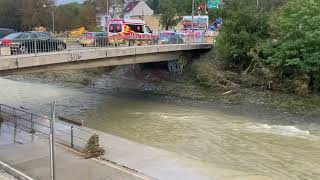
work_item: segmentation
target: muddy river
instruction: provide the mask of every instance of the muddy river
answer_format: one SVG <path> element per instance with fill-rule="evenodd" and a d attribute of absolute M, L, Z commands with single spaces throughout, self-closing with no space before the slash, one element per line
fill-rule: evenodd
<path fill-rule="evenodd" d="M 0 99 L 1 103 L 24 108 L 44 114 L 48 114 L 50 100 L 56 100 L 58 104 L 57 110 L 59 114 L 84 119 L 87 126 L 93 128 L 143 144 L 170 151 L 191 161 L 195 161 L 202 168 L 207 171 L 209 179 L 215 179 L 215 173 L 212 169 L 224 169 L 236 172 L 245 172 L 250 175 L 247 179 L 274 179 L 285 180 L 306 179 L 313 180 L 320 179 L 320 125 L 315 123 L 298 123 L 294 124 L 272 121 L 267 118 L 254 118 L 236 114 L 221 110 L 209 105 L 196 105 L 186 102 L 182 103 L 177 99 L 170 97 L 157 97 L 153 95 L 135 92 L 116 91 L 103 88 L 73 87 L 61 84 L 51 85 L 41 83 L 0 79 Z M 236 173 L 231 175 L 236 179 Z"/>

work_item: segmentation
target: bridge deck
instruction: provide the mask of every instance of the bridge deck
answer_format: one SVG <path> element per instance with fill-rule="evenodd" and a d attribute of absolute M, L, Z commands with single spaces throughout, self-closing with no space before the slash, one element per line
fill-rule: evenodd
<path fill-rule="evenodd" d="M 154 62 L 173 60 L 178 58 L 183 52 L 189 51 L 211 49 L 214 45 L 206 43 L 201 43 L 197 44 L 181 44 L 163 45 L 143 46 L 108 48 L 90 48 L 57 52 L 56 52 L 22 55 L 10 56 L 0 56 L 0 74 L 10 74 L 19 71 L 29 71 L 36 72 L 52 70 L 76 69 L 109 66 L 114 66 L 126 64 L 132 64 Z"/>

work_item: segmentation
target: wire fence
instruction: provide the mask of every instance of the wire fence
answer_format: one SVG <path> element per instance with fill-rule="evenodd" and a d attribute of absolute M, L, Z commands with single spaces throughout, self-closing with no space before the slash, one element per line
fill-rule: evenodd
<path fill-rule="evenodd" d="M 152 45 L 175 44 L 181 44 L 204 43 L 209 43 L 213 42 L 212 37 L 206 36 L 206 33 L 191 35 L 193 34 L 171 33 L 160 33 L 159 35 L 150 37 L 148 35 L 132 36 L 125 36 L 117 35 L 109 37 L 104 36 L 100 37 L 84 37 L 78 38 L 64 37 L 60 37 L 49 39 L 39 39 L 17 40 L 0 40 L 0 56 L 24 55 L 28 54 L 32 54 L 36 56 L 40 53 L 56 52 L 77 50 L 81 49 L 98 48 L 116 47 L 139 46 Z"/>
<path fill-rule="evenodd" d="M 50 129 L 50 119 L 44 116 L 39 115 L 23 110 L 2 104 L 0 104 L 0 116 L 5 124 L 14 128 L 39 136 L 44 137 L 49 139 Z M 55 121 L 54 126 L 54 130 L 56 141 L 61 144 L 68 146 L 75 149 L 82 150 L 86 147 L 88 141 L 95 133 L 78 126 L 66 123 L 59 121 Z"/>

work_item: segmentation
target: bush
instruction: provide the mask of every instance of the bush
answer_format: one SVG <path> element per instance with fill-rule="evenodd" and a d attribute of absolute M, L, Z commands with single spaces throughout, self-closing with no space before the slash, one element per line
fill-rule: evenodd
<path fill-rule="evenodd" d="M 274 71 L 278 73 L 281 78 L 293 80 L 291 86 L 295 86 L 291 90 L 300 94 L 305 94 L 309 89 L 314 90 L 319 90 L 320 70 L 320 10 L 320 1 L 316 0 L 290 0 L 282 8 L 279 13 L 275 13 L 272 23 L 272 38 L 267 42 L 262 55 L 265 63 Z"/>
<path fill-rule="evenodd" d="M 231 0 L 226 3 L 223 14 L 225 15 L 224 20 L 223 28 L 217 40 L 217 45 L 218 55 L 220 59 L 226 60 L 231 63 L 236 64 L 239 70 L 243 70 L 248 67 L 251 63 L 252 59 L 249 54 L 250 50 L 256 46 L 260 41 L 265 39 L 269 36 L 268 32 L 269 28 L 268 21 L 268 17 L 263 11 L 256 7 L 252 1 L 244 0 L 241 1 L 237 0 Z"/>

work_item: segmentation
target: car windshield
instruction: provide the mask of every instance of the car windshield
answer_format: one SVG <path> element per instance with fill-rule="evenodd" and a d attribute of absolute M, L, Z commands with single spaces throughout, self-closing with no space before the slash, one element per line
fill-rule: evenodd
<path fill-rule="evenodd" d="M 49 39 L 53 38 L 50 34 L 46 33 L 35 33 L 36 37 L 38 38 Z"/>
<path fill-rule="evenodd" d="M 86 33 L 85 36 L 90 37 L 94 36 L 96 34 L 92 33 Z"/>
<path fill-rule="evenodd" d="M 42 32 L 37 35 L 40 36 L 48 38 L 54 38 L 50 33 L 44 32 Z"/>
<path fill-rule="evenodd" d="M 23 33 L 15 33 L 11 34 L 3 38 L 3 39 L 12 40 L 17 39 L 21 39 L 21 38 L 23 35 Z"/>
<path fill-rule="evenodd" d="M 97 37 L 101 37 L 105 36 L 105 33 L 101 32 L 102 33 L 96 33 L 95 36 Z"/>
<path fill-rule="evenodd" d="M 143 27 L 145 26 L 141 25 L 131 24 L 127 24 L 128 28 L 129 26 L 130 31 L 132 31 L 136 33 L 144 33 L 144 28 Z"/>

